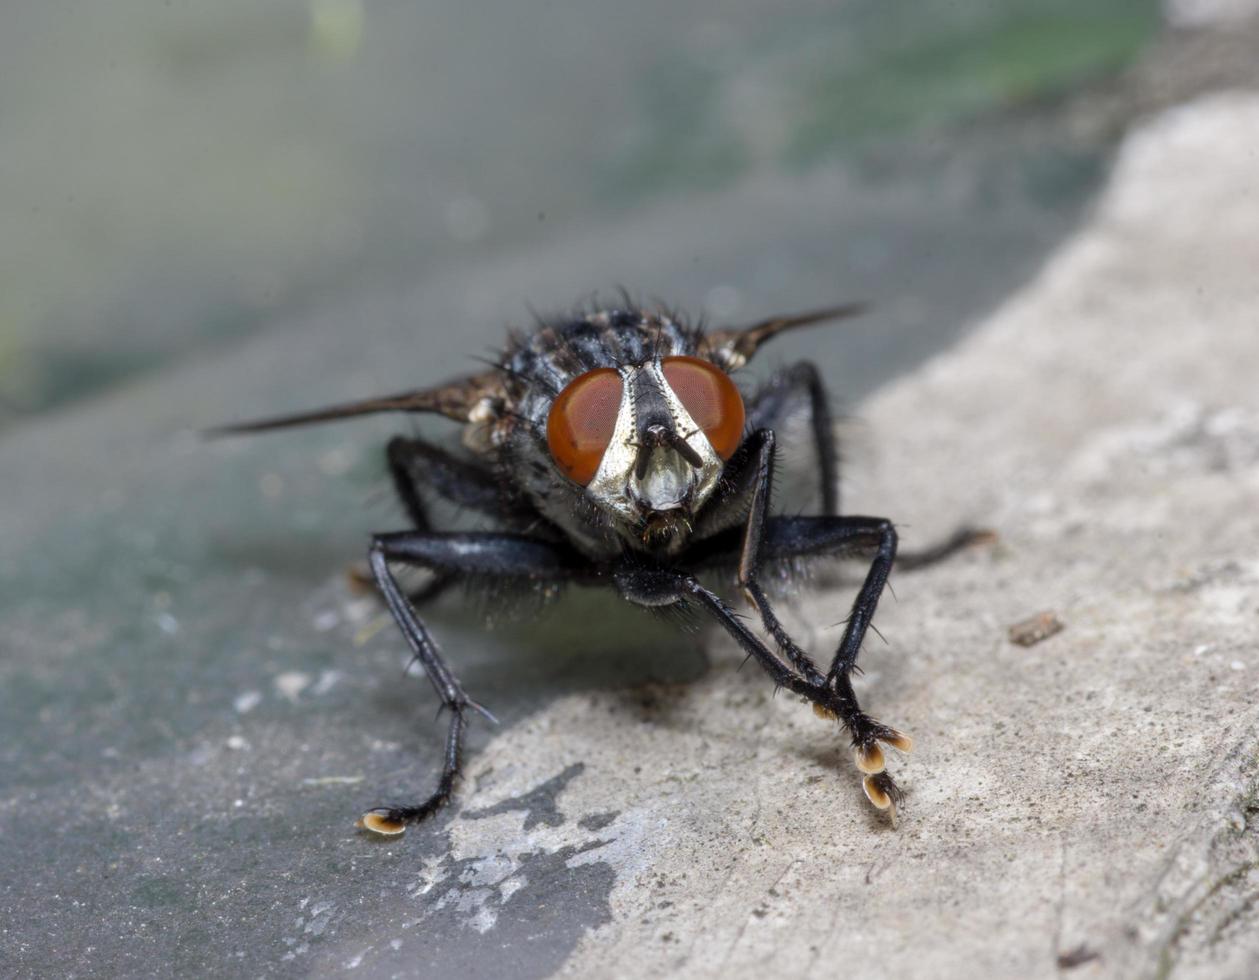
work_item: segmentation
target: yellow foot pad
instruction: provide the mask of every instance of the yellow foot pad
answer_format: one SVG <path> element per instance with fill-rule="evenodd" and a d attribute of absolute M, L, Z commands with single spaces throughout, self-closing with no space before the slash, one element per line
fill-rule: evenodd
<path fill-rule="evenodd" d="M 879 743 L 875 742 L 865 746 L 858 746 L 854 748 L 854 759 L 858 769 L 864 773 L 872 775 L 885 771 L 885 757 Z"/>
<path fill-rule="evenodd" d="M 356 822 L 355 827 L 383 836 L 395 836 L 403 834 L 406 829 L 406 822 L 391 818 L 387 809 L 380 808 L 366 811 Z"/>
<path fill-rule="evenodd" d="M 896 730 L 890 730 L 890 734 L 866 745 L 854 746 L 854 759 L 859 770 L 866 774 L 873 775 L 883 772 L 885 768 L 885 757 L 880 742 L 906 754 L 912 751 L 913 741 L 909 735 Z"/>
<path fill-rule="evenodd" d="M 894 801 L 891 794 L 885 789 L 873 775 L 867 775 L 863 781 L 863 789 L 869 800 L 875 807 L 881 810 L 894 809 Z"/>

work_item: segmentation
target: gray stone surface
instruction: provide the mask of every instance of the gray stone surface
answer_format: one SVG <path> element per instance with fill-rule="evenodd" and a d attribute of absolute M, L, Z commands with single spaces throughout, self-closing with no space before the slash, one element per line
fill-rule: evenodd
<path fill-rule="evenodd" d="M 866 806 L 840 736 L 789 697 L 776 698 L 720 636 L 684 637 L 603 597 L 575 595 L 548 620 L 483 633 L 477 615 L 451 603 L 434 625 L 469 686 L 504 718 L 498 734 L 478 729 L 459 808 L 399 841 L 365 841 L 349 825 L 362 805 L 409 791 L 434 762 L 439 734 L 422 681 L 400 681 L 399 644 L 371 602 L 351 595 L 338 571 L 369 529 L 398 523 L 382 496 L 377 448 L 391 423 L 210 446 L 174 431 L 206 421 L 405 384 L 465 367 L 466 335 L 418 334 L 413 323 L 494 323 L 525 296 L 571 294 L 603 281 L 618 262 L 629 280 L 692 296 L 763 265 L 789 270 L 765 294 L 831 299 L 836 200 L 874 229 L 899 214 L 905 243 L 923 234 L 911 201 L 882 200 L 825 171 L 806 179 L 757 178 L 724 195 L 659 208 L 542 254 L 501 258 L 409 293 L 352 297 L 302 317 L 235 353 L 7 434 L 0 457 L 7 506 L 0 532 L 1 642 L 0 973 L 19 976 L 486 976 L 1051 975 L 1061 955 L 1097 953 L 1078 976 L 1246 976 L 1255 973 L 1256 499 L 1259 488 L 1259 399 L 1255 394 L 1258 103 L 1234 94 L 1163 115 L 1132 137 L 1095 219 L 967 342 L 861 407 L 847 506 L 896 517 L 911 547 L 970 519 L 997 527 L 1002 542 L 925 573 L 899 575 L 864 658 L 863 692 L 874 712 L 918 737 L 914 756 L 892 762 L 910 793 L 895 831 Z M 1011 223 L 933 224 L 920 260 L 904 274 L 953 324 L 984 309 L 1027 261 L 1026 211 Z M 792 619 L 812 649 L 830 649 L 853 591 L 819 574 Z M 1008 643 L 1007 627 L 1048 608 L 1066 629 L 1030 649 Z M 881 339 L 857 329 L 852 360 L 835 368 L 846 394 L 869 387 L 861 366 Z M 885 295 L 898 294 L 886 256 L 873 264 Z M 846 335 L 834 333 L 816 350 L 833 359 Z M 783 229 L 767 263 L 763 229 Z"/>

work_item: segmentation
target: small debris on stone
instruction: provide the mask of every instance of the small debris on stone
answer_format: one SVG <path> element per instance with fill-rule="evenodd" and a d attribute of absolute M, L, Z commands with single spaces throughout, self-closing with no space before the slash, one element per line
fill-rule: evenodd
<path fill-rule="evenodd" d="M 1024 647 L 1031 647 L 1064 630 L 1064 624 L 1053 611 L 1042 611 L 1009 627 L 1008 635 L 1011 642 Z"/>
<path fill-rule="evenodd" d="M 1064 970 L 1072 969 L 1102 958 L 1101 953 L 1082 944 L 1069 951 L 1058 955 L 1057 960 L 1057 967 Z"/>

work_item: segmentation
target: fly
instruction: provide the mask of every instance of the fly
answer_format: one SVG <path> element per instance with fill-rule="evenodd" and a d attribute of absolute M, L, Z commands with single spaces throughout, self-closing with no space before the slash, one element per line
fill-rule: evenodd
<path fill-rule="evenodd" d="M 856 304 L 766 320 L 746 328 L 705 330 L 665 311 L 630 308 L 599 310 L 540 324 L 532 333 L 512 335 L 492 368 L 439 386 L 219 429 L 216 434 L 255 432 L 384 412 L 437 413 L 464 425 L 463 452 L 453 453 L 422 438 L 396 436 L 385 448 L 389 471 L 412 528 L 373 536 L 367 560 L 377 589 L 449 715 L 442 771 L 433 792 L 412 804 L 374 807 L 358 818 L 360 829 L 395 836 L 448 803 L 460 772 L 463 740 L 470 713 L 494 717 L 467 694 L 417 612 L 418 604 L 462 579 L 527 584 L 553 594 L 567 584 L 610 586 L 629 602 L 646 607 L 680 607 L 710 616 L 780 686 L 810 702 L 817 714 L 846 728 L 869 803 L 892 812 L 902 795 L 885 764 L 884 745 L 909 753 L 911 736 L 864 713 L 850 683 L 860 649 L 897 556 L 897 532 L 887 517 L 839 515 L 837 453 L 825 388 L 816 366 L 805 361 L 777 372 L 754 394 L 746 397 L 732 377 L 770 340 L 787 331 L 860 313 Z M 761 585 L 766 567 L 802 557 L 868 557 L 869 565 L 837 649 L 824 670 L 782 627 Z M 822 513 L 810 516 L 777 516 L 771 509 L 777 430 L 800 410 L 808 414 Z M 437 497 L 492 518 L 496 531 L 439 531 L 429 523 L 430 502 Z M 770 642 L 757 635 L 703 579 L 714 575 L 733 581 L 753 610 Z M 409 596 L 394 575 L 398 565 L 426 568 L 435 578 L 421 595 Z M 915 561 L 937 560 L 985 535 L 964 529 Z"/>

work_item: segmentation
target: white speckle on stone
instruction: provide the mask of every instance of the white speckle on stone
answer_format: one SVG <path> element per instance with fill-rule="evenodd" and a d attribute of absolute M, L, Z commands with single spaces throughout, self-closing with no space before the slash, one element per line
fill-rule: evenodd
<path fill-rule="evenodd" d="M 238 713 L 243 714 L 250 712 L 262 701 L 262 693 L 256 690 L 251 690 L 243 693 L 235 698 L 233 702 L 233 706 Z"/>
<path fill-rule="evenodd" d="M 360 966 L 367 951 L 365 950 L 364 952 L 360 953 L 353 957 L 345 963 L 345 969 L 350 970 L 356 969 Z"/>
<path fill-rule="evenodd" d="M 528 884 L 528 880 L 526 876 L 522 874 L 516 874 L 499 883 L 500 901 L 505 904 L 513 895 Z"/>
<path fill-rule="evenodd" d="M 1230 662 L 1230 668 L 1235 671 L 1241 671 L 1245 669 L 1245 663 L 1239 660 L 1234 660 Z"/>
<path fill-rule="evenodd" d="M 474 862 L 462 872 L 459 880 L 466 884 L 478 886 L 492 884 L 496 884 L 511 875 L 517 865 L 513 859 L 505 854 L 496 854 Z"/>
<path fill-rule="evenodd" d="M 348 621 L 354 623 L 361 623 L 374 613 L 379 607 L 374 599 L 367 597 L 363 597 L 346 602 L 343 607 L 343 614 Z"/>
<path fill-rule="evenodd" d="M 396 951 L 400 949 L 402 945 L 402 940 L 397 938 L 390 940 L 389 944 L 391 948 Z"/>
<path fill-rule="evenodd" d="M 479 933 L 483 934 L 489 931 L 497 924 L 497 912 L 487 903 L 483 903 L 468 921 L 469 925 Z"/>
<path fill-rule="evenodd" d="M 242 799 L 235 799 L 233 802 L 233 808 L 243 808 L 246 802 Z"/>
<path fill-rule="evenodd" d="M 327 632 L 336 628 L 340 622 L 340 615 L 334 610 L 326 610 L 318 613 L 314 618 L 312 624 L 316 631 L 321 632 Z"/>
<path fill-rule="evenodd" d="M 242 751 L 250 748 L 250 744 L 247 739 L 240 735 L 232 735 L 227 738 L 226 743 L 227 747 L 234 751 Z"/>
<path fill-rule="evenodd" d="M 274 678 L 274 686 L 280 695 L 291 702 L 296 703 L 300 694 L 310 683 L 310 677 L 305 673 L 297 671 L 289 671 L 281 674 Z"/>
<path fill-rule="evenodd" d="M 322 671 L 319 678 L 311 689 L 311 694 L 315 696 L 321 696 L 330 692 L 345 676 L 343 672 L 335 669 L 331 669 Z"/>
<path fill-rule="evenodd" d="M 1214 649 L 1214 645 L 1209 643 L 1201 644 L 1195 647 L 1193 651 L 1193 656 L 1201 656 L 1210 652 Z"/>
<path fill-rule="evenodd" d="M 321 902 L 312 907 L 310 920 L 305 927 L 304 932 L 317 937 L 323 934 L 331 922 L 332 913 L 336 906 L 334 902 Z"/>
<path fill-rule="evenodd" d="M 354 460 L 345 447 L 339 447 L 328 451 L 320 456 L 317 463 L 320 470 L 324 475 L 334 477 L 343 475 L 348 472 Z"/>
<path fill-rule="evenodd" d="M 157 615 L 156 620 L 158 627 L 165 633 L 169 635 L 174 635 L 179 631 L 180 625 L 177 619 L 173 615 L 168 612 L 162 612 Z"/>

